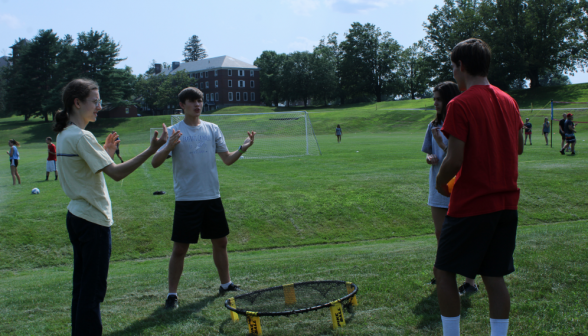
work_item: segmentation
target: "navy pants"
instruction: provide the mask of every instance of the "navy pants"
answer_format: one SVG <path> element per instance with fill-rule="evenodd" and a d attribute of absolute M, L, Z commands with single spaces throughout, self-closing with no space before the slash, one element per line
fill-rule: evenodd
<path fill-rule="evenodd" d="M 68 211 L 66 222 L 70 240 L 73 246 L 74 261 L 73 276 L 73 295 L 71 311 L 72 327 L 72 335 L 102 335 L 102 327 L 100 309 L 100 304 L 104 299 L 107 288 L 107 279 L 111 249 L 111 228 L 99 225 L 75 216 Z"/>

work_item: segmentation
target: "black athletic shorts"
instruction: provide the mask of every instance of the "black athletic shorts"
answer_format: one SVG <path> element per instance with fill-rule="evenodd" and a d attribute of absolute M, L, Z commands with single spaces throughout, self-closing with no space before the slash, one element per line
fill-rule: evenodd
<path fill-rule="evenodd" d="M 515 247 L 518 218 L 518 210 L 505 210 L 477 216 L 459 218 L 447 216 L 443 224 L 436 257 L 435 268 L 473 278 L 479 274 L 483 276 L 499 277 L 515 272 L 513 257 Z"/>
<path fill-rule="evenodd" d="M 19 161 L 18 159 L 10 159 L 10 166 L 13 166 L 18 167 Z"/>
<path fill-rule="evenodd" d="M 116 156 L 117 155 L 120 155 L 120 151 L 118 147 L 115 151 Z"/>
<path fill-rule="evenodd" d="M 565 133 L 564 133 L 560 131 L 561 132 L 559 132 L 562 137 L 562 140 L 565 140 Z"/>
<path fill-rule="evenodd" d="M 176 201 L 175 206 L 172 237 L 171 240 L 175 242 L 192 244 L 198 242 L 199 235 L 204 239 L 216 239 L 224 237 L 229 234 L 229 229 L 221 199 L 221 198 L 216 199 L 197 201 Z"/>

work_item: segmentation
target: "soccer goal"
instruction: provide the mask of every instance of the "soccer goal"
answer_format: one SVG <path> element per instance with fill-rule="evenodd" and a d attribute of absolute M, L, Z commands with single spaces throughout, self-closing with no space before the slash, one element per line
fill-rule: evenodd
<path fill-rule="evenodd" d="M 584 133 L 585 129 L 585 124 L 588 124 L 588 102 L 573 102 L 555 101 L 551 101 L 551 142 L 551 147 L 553 147 L 553 135 L 559 136 L 559 121 L 563 119 L 563 114 L 572 113 L 574 117 L 574 123 L 577 124 L 576 129 L 577 133 Z M 576 139 L 578 141 L 585 141 L 584 136 Z"/>
<path fill-rule="evenodd" d="M 230 152 L 234 151 L 241 145 L 247 136 L 247 131 L 256 131 L 254 146 L 241 157 L 249 159 L 258 158 L 275 158 L 294 157 L 308 155 L 322 155 L 307 111 L 294 111 L 292 112 L 281 112 L 234 114 L 211 114 L 201 115 L 199 119 L 219 125 Z M 171 115 L 171 125 L 174 125 L 184 119 L 184 115 Z M 152 138 L 155 130 L 161 134 L 162 128 L 152 128 L 150 134 Z"/>

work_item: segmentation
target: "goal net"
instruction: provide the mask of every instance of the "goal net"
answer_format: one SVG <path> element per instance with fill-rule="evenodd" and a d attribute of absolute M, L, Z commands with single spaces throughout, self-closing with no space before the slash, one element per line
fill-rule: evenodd
<path fill-rule="evenodd" d="M 308 155 L 322 155 L 307 111 L 289 112 L 252 113 L 246 114 L 217 114 L 201 115 L 199 119 L 219 125 L 230 152 L 235 151 L 246 139 L 248 131 L 256 131 L 254 146 L 241 157 L 250 159 L 257 158 L 275 158 L 292 157 Z M 171 125 L 175 125 L 184 119 L 184 115 L 171 115 Z M 161 134 L 162 128 L 152 128 L 150 134 L 152 138 L 155 130 Z"/>

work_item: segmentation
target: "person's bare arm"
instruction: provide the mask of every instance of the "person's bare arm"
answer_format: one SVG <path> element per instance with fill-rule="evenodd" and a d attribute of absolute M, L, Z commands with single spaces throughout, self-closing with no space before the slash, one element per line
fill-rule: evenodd
<path fill-rule="evenodd" d="M 237 151 L 231 152 L 221 152 L 217 153 L 225 165 L 231 165 L 237 161 L 242 154 L 238 149 Z M 245 140 L 243 145 L 242 146 L 243 151 L 245 151 L 250 147 L 253 145 L 256 132 L 247 132 L 248 136 Z"/>
<path fill-rule="evenodd" d="M 139 167 L 152 155 L 157 152 L 158 149 L 167 142 L 167 131 L 165 127 L 161 138 L 157 138 L 158 133 L 156 130 L 149 147 L 144 151 L 135 157 L 122 163 L 118 164 L 113 163 L 105 167 L 101 171 L 116 181 L 120 181 L 129 175 Z M 114 142 L 109 143 L 109 148 L 110 148 Z"/>
<path fill-rule="evenodd" d="M 450 195 L 446 187 L 447 183 L 458 173 L 461 168 L 463 162 L 465 143 L 453 136 L 449 137 L 448 148 L 446 156 L 442 163 L 436 179 L 436 188 L 438 192 L 445 196 L 449 196 Z"/>
<path fill-rule="evenodd" d="M 180 138 L 183 134 L 178 130 L 172 130 L 172 134 L 165 148 L 155 154 L 151 162 L 153 168 L 157 168 L 162 165 L 169 156 L 170 152 L 172 152 L 176 145 L 180 143 Z M 164 128 L 165 132 L 167 133 L 165 126 Z"/>

